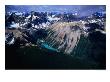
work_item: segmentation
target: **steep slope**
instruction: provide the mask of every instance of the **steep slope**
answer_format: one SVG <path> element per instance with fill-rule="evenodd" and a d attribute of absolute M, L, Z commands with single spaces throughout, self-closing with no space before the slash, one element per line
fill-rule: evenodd
<path fill-rule="evenodd" d="M 70 54 L 74 48 L 76 46 L 77 46 L 78 43 L 80 39 L 80 35 L 82 34 L 82 29 L 81 26 L 83 25 L 78 22 L 57 22 L 59 23 L 54 23 L 48 30 L 48 36 L 45 40 L 48 44 L 49 45 L 53 46 L 52 47 L 56 48 L 62 52 L 67 53 L 65 54 Z"/>

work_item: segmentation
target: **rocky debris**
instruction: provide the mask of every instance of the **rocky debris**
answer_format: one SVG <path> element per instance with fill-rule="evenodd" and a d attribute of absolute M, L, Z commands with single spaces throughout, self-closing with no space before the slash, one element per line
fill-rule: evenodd
<path fill-rule="evenodd" d="M 50 28 L 52 29 L 49 29 L 48 35 L 46 39 L 45 39 L 47 43 L 53 47 L 54 47 L 61 51 L 64 51 L 64 53 L 69 54 L 71 53 L 75 46 L 77 46 L 79 39 L 80 39 L 81 31 L 79 25 L 78 27 L 76 22 L 76 26 L 74 22 L 73 24 L 71 23 L 61 22 L 59 23 L 54 23 Z"/>

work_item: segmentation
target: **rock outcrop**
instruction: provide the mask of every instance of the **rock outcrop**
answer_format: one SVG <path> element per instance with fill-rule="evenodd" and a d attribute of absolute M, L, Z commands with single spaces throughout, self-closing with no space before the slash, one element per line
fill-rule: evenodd
<path fill-rule="evenodd" d="M 45 40 L 47 43 L 53 47 L 57 48 L 58 50 L 67 54 L 70 54 L 74 48 L 76 46 L 77 46 L 78 43 L 80 38 L 81 32 L 82 34 L 81 29 L 79 23 L 75 22 L 57 22 L 59 23 L 55 23 L 47 30 L 49 30 L 48 35 L 48 36 Z"/>

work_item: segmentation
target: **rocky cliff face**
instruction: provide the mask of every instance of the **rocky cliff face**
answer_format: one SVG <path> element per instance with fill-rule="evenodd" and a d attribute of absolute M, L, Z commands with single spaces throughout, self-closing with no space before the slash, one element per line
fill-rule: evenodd
<path fill-rule="evenodd" d="M 49 31 L 48 32 L 48 36 L 45 40 L 48 44 L 55 48 L 59 49 L 58 50 L 67 54 L 70 54 L 73 50 L 75 46 L 77 46 L 78 43 L 80 39 L 80 35 L 82 34 L 82 31 L 80 27 L 80 23 L 76 22 L 57 22 L 59 23 L 55 23 L 48 29 Z"/>

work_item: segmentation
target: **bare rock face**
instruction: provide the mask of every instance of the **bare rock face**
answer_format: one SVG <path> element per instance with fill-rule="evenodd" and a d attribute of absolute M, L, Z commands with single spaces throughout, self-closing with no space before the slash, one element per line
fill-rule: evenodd
<path fill-rule="evenodd" d="M 70 54 L 73 50 L 75 46 L 77 46 L 78 43 L 80 39 L 81 31 L 80 24 L 76 22 L 57 22 L 59 23 L 55 23 L 47 30 L 49 30 L 48 35 L 48 36 L 45 40 L 49 45 L 53 47 L 58 49 L 60 51 L 65 53 L 66 54 Z"/>

